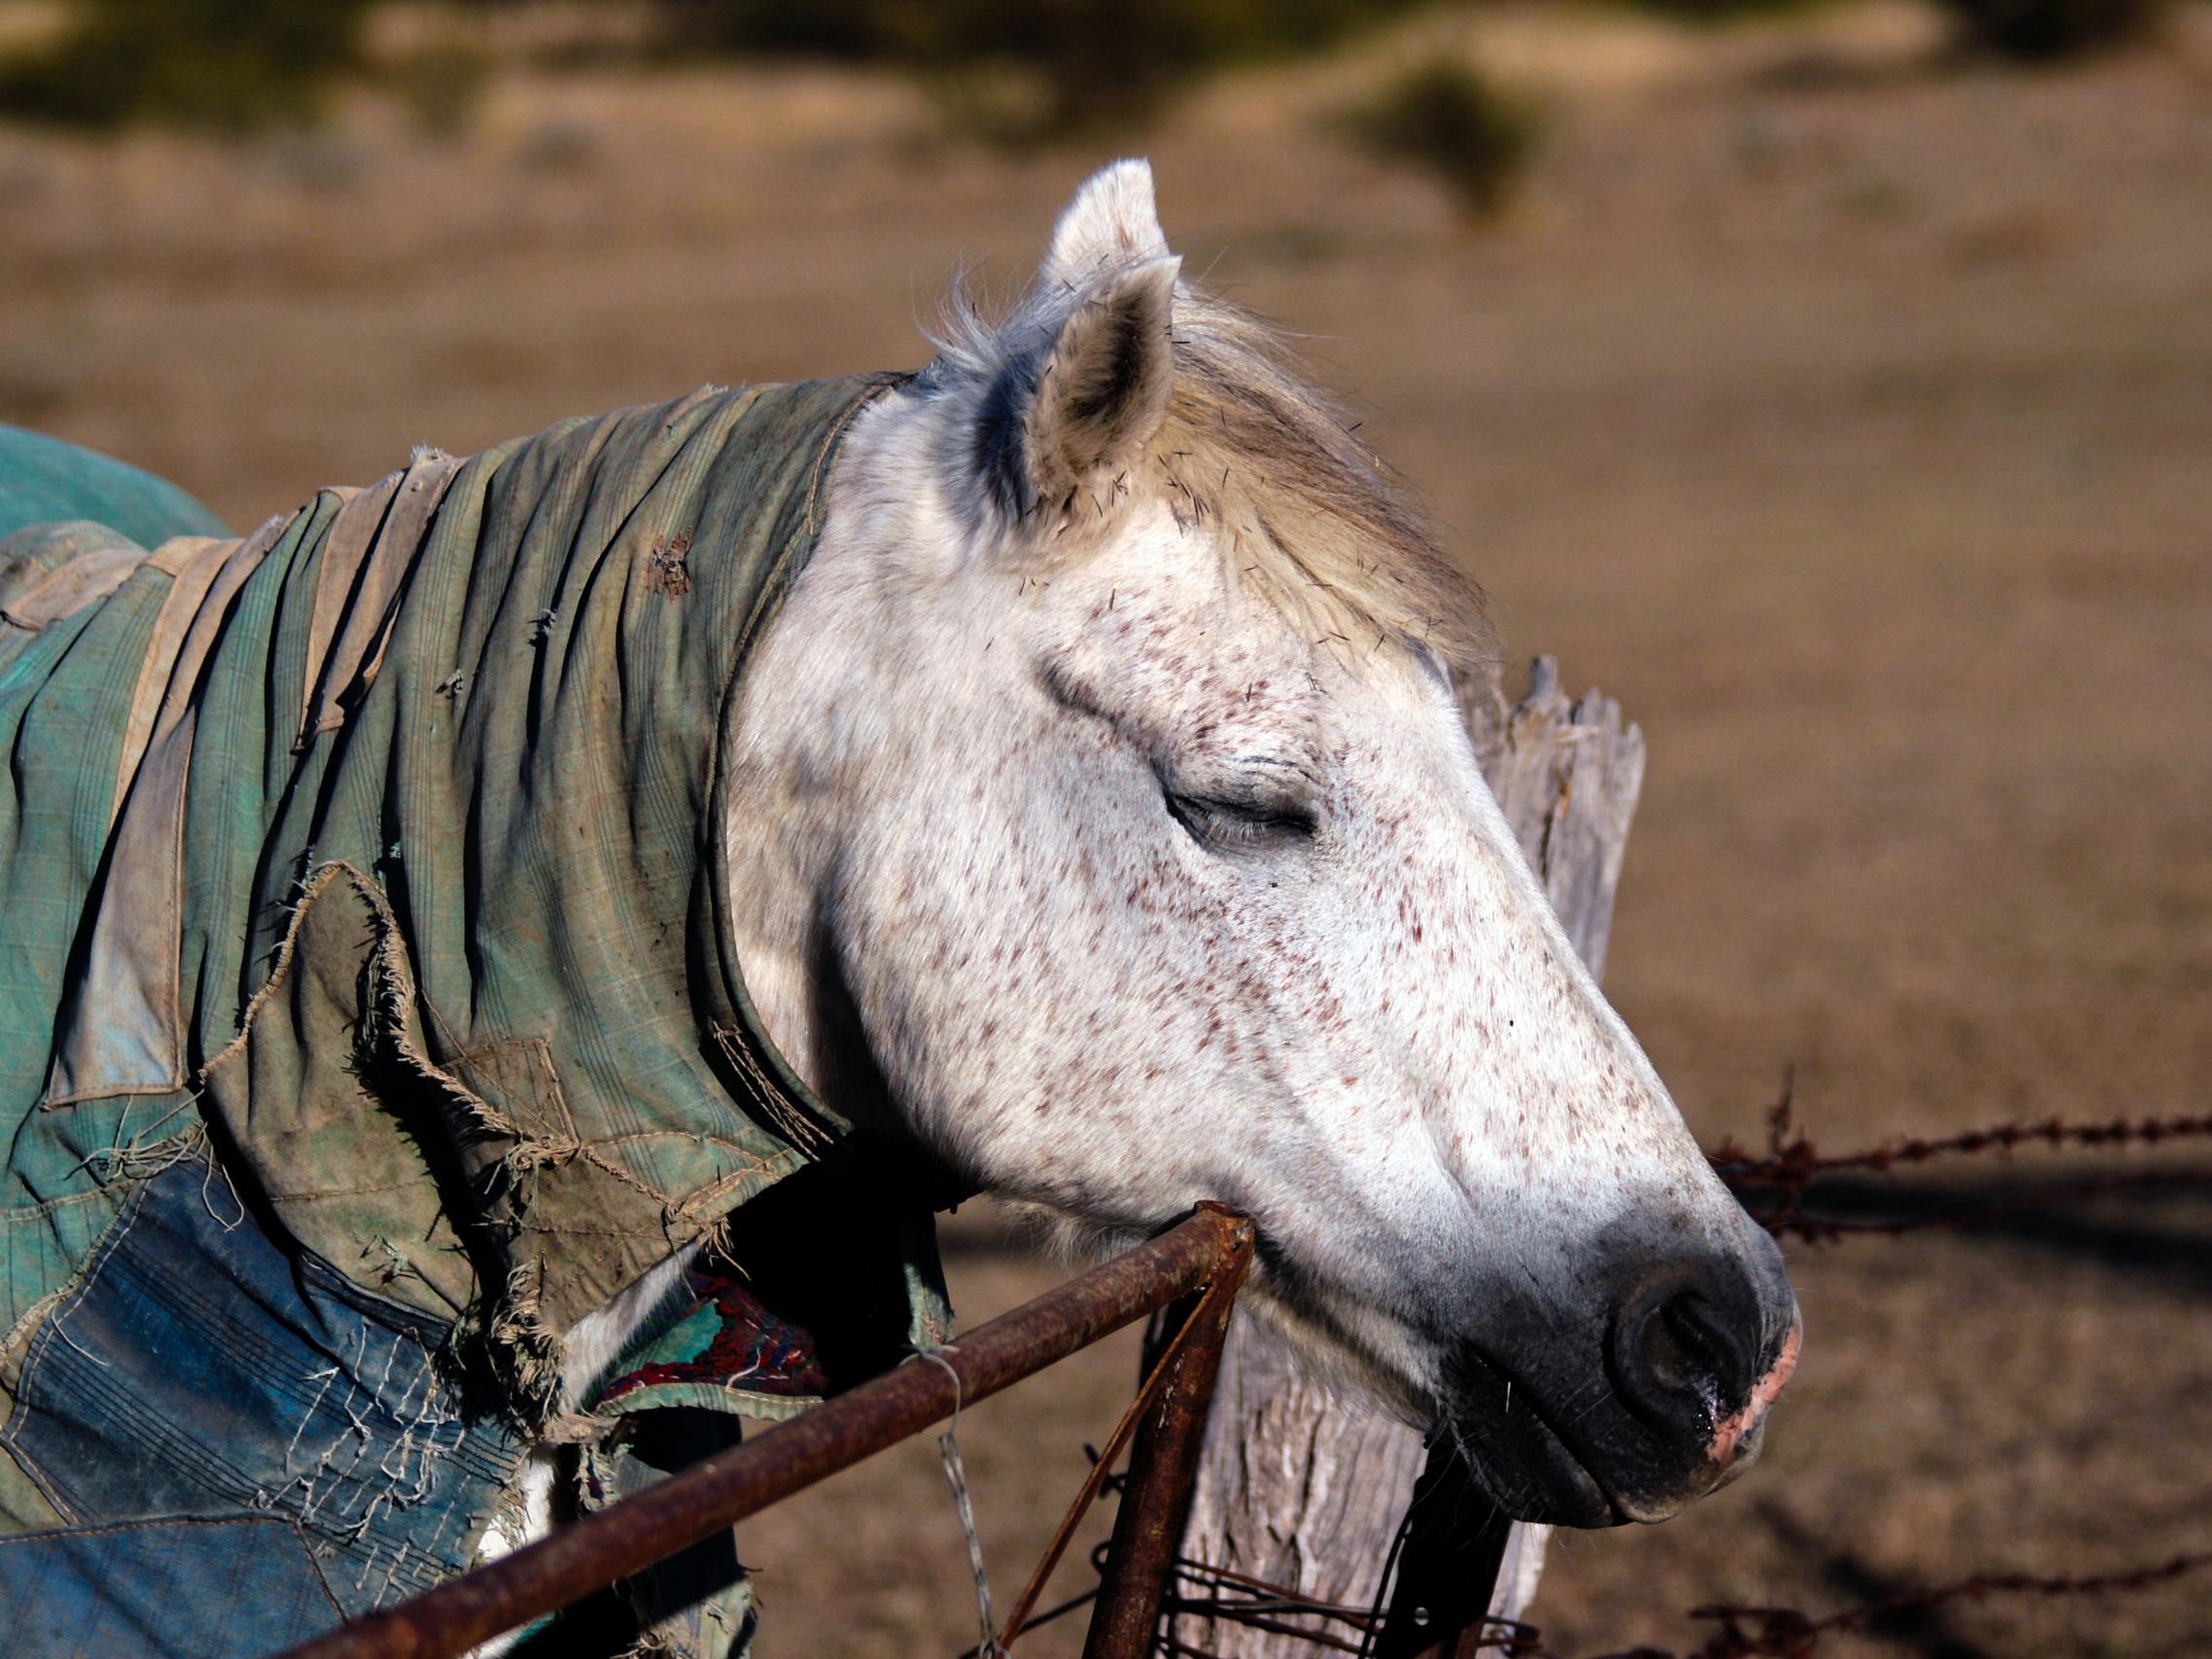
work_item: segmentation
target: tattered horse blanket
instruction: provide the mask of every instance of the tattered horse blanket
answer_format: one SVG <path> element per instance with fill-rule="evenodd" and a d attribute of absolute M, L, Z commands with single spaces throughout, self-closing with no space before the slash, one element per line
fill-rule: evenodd
<path fill-rule="evenodd" d="M 328 491 L 241 539 L 178 535 L 148 551 L 86 505 L 76 521 L 0 533 L 0 1118 L 11 1139 L 0 1199 L 0 1653 L 264 1654 L 465 1567 L 532 1434 L 572 1445 L 572 1504 L 599 1505 L 735 1432 L 728 1412 L 785 1412 L 942 1332 L 926 1203 L 859 1184 L 856 1135 L 799 1084 L 757 1026 L 729 942 L 720 749 L 746 655 L 815 543 L 839 434 L 885 382 L 864 379 L 719 392 L 562 425 L 461 461 L 429 451 L 368 489 Z M 752 1617 L 726 1538 L 540 1633 L 561 1653 L 645 1641 L 722 1654 L 743 1643 Z M 705 1241 L 688 1285 L 590 1401 L 556 1398 L 557 1334 L 681 1246 Z"/>

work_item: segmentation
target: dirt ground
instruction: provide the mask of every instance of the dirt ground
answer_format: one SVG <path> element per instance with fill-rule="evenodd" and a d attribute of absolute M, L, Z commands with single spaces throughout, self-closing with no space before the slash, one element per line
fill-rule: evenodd
<path fill-rule="evenodd" d="M 1194 271 L 1307 333 L 1328 376 L 1368 405 L 1373 441 L 1424 490 L 1493 595 L 1511 650 L 1558 652 L 1570 683 L 1602 682 L 1645 727 L 1651 765 L 1622 891 L 1607 985 L 1704 1139 L 1750 1138 L 1788 1063 L 1802 1120 L 1834 1147 L 2014 1118 L 2204 1111 L 2212 1033 L 2212 14 L 2189 11 L 2174 43 L 2065 72 L 2008 73 L 1949 63 L 1924 11 L 1881 1 L 1710 35 L 1560 7 L 1444 17 L 1337 62 L 1235 77 L 1150 135 L 1167 228 Z M 167 137 L 87 144 L 0 129 L 0 412 L 174 476 L 242 525 L 329 481 L 366 481 L 425 440 L 461 451 L 571 415 L 721 382 L 911 364 L 943 277 L 964 260 L 1015 284 L 1092 150 L 1009 156 L 940 138 L 928 104 L 899 82 L 816 70 L 520 69 L 501 78 L 465 137 L 434 143 L 365 92 L 328 132 L 229 150 Z M 1825 1607 L 1972 1569 L 2100 1570 L 2212 1545 L 2212 1241 L 2201 1203 L 2139 1197 L 2058 1229 L 1794 1249 L 1810 1342 L 1759 1472 L 1675 1524 L 1563 1541 L 1534 1612 L 1564 1653 L 1701 1640 L 1683 1608 L 1720 1599 Z M 833 1656 L 950 1653 L 974 1639 L 968 1569 L 928 1441 L 801 1497 L 744 1537 L 769 1610 L 767 1652 Z M 1469 228 L 1431 184 L 1346 148 L 1330 112 L 1427 44 L 1467 42 L 1547 100 L 1550 141 L 1504 222 Z M 1124 1344 L 974 1411 L 962 1430 L 1001 1599 L 1011 1592 L 1130 1382 Z M 2097 1606 L 1998 1601 L 1895 1626 L 1891 1643 L 1935 1656 L 2212 1653 L 2212 1576 Z M 969 1225 L 952 1263 L 965 1315 L 989 1313 L 1057 1276 Z"/>

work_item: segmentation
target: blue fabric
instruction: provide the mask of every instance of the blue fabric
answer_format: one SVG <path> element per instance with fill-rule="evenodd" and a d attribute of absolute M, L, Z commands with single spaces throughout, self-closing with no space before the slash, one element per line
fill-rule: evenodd
<path fill-rule="evenodd" d="M 312 1548 L 337 1605 L 351 1616 L 423 1590 L 468 1565 L 473 1543 L 510 1479 L 521 1449 L 493 1418 L 471 1415 L 440 1352 L 450 1327 L 367 1294 L 313 1256 L 278 1249 L 221 1174 L 195 1157 L 145 1181 L 92 1263 L 87 1277 L 43 1325 L 28 1351 L 17 1410 L 0 1439 L 63 1516 L 89 1526 L 169 1515 L 259 1513 L 289 1522 Z M 188 1604 L 221 1593 L 220 1582 L 178 1587 Z M 9 1645 L 11 1659 L 46 1650 Z"/>
<path fill-rule="evenodd" d="M 138 1524 L 0 1536 L 0 1652 L 12 1659 L 113 1659 L 127 1655 L 164 1654 L 179 1659 L 247 1659 L 279 1651 L 336 1623 L 338 1611 L 298 1531 L 276 1517 L 179 1518 Z"/>

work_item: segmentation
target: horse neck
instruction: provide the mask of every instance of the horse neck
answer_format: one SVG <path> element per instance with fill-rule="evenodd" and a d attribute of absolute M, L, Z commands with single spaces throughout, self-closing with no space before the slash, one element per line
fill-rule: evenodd
<path fill-rule="evenodd" d="M 812 558 L 753 654 L 728 738 L 732 766 L 724 838 L 732 904 L 731 933 L 749 992 L 768 1033 L 805 1084 L 834 1110 L 844 1111 L 833 961 L 827 929 L 834 908 L 838 860 L 849 843 L 861 787 L 884 749 L 881 728 L 903 688 L 889 675 L 884 641 L 900 623 L 897 574 L 905 545 L 954 533 L 948 521 L 915 505 L 929 466 L 929 405 L 895 393 L 866 414 L 847 437 L 830 484 L 825 527 Z"/>

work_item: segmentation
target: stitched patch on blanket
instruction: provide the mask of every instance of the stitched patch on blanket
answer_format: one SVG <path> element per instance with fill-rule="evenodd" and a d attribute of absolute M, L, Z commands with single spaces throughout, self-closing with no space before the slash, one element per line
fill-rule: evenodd
<path fill-rule="evenodd" d="M 339 1611 L 354 1617 L 424 1589 L 469 1565 L 476 1538 L 510 1481 L 524 1446 L 496 1419 L 472 1411 L 439 1358 L 450 1328 L 416 1311 L 366 1294 L 319 1259 L 287 1251 L 268 1236 L 221 1172 L 193 1158 L 146 1180 L 94 1257 L 81 1286 L 55 1307 L 30 1344 L 14 1412 L 0 1441 L 66 1520 L 84 1527 L 130 1526 L 147 1517 L 277 1518 L 304 1539 Z M 198 1593 L 218 1596 L 222 1580 L 210 1580 Z"/>

